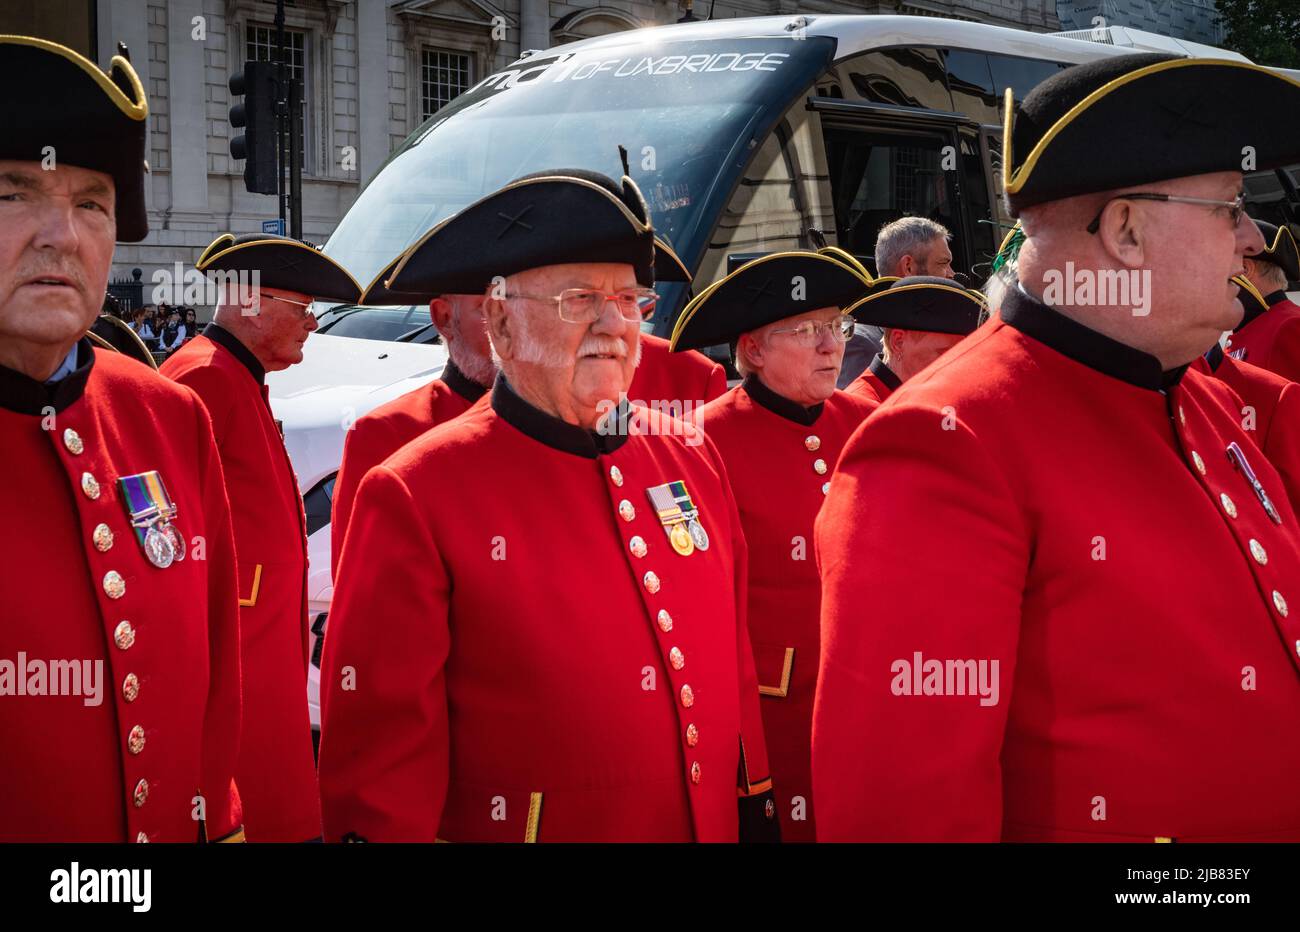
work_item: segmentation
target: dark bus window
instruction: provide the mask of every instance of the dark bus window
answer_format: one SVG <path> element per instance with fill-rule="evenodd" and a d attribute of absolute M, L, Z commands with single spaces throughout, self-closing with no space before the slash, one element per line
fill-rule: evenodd
<path fill-rule="evenodd" d="M 1001 98 L 1006 87 L 1011 87 L 1017 101 L 1022 100 L 1033 87 L 1060 71 L 1066 65 L 1054 62 L 1020 58 L 990 54 L 988 57 L 996 94 Z"/>
<path fill-rule="evenodd" d="M 958 271 L 970 271 L 978 280 L 988 276 L 993 255 L 1001 238 L 997 234 L 994 224 L 979 137 L 974 129 L 963 129 L 960 133 L 960 148 L 963 171 L 961 196 L 965 202 L 967 219 L 970 225 L 969 236 L 969 248 L 963 251 L 969 257 L 970 267 Z"/>
<path fill-rule="evenodd" d="M 954 235 L 953 249 L 956 262 L 965 265 L 962 257 L 970 255 L 967 245 L 960 242 L 962 228 L 957 215 L 953 173 L 942 170 L 943 147 L 952 144 L 945 136 L 896 133 L 829 127 L 825 128 L 825 142 L 839 246 L 855 254 L 873 255 L 876 236 L 882 225 L 905 215 L 925 216 L 945 225 Z"/>
<path fill-rule="evenodd" d="M 952 101 L 947 89 L 944 62 L 938 50 L 922 48 L 900 48 L 874 51 L 848 60 L 837 67 L 838 84 L 847 98 L 879 103 L 951 111 Z"/>
<path fill-rule="evenodd" d="M 981 123 L 1001 123 L 1001 98 L 994 86 L 988 55 L 982 52 L 955 49 L 945 51 L 949 86 L 952 96 L 954 110 L 964 114 Z"/>
<path fill-rule="evenodd" d="M 1277 170 L 1261 171 L 1245 174 L 1244 181 L 1248 212 L 1252 217 L 1278 225 L 1285 225 L 1300 209 L 1300 166 L 1291 166 L 1279 171 L 1286 176 L 1286 184 Z"/>

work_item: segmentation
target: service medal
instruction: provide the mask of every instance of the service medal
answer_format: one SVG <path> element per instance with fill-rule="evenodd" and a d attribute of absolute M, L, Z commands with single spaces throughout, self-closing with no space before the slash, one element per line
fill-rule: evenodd
<path fill-rule="evenodd" d="M 701 551 L 708 551 L 710 544 L 710 538 L 697 517 L 692 517 L 688 523 L 688 530 L 695 547 Z"/>
<path fill-rule="evenodd" d="M 186 551 L 183 536 L 172 523 L 179 509 L 172 501 L 158 472 L 151 471 L 119 478 L 118 482 L 122 495 L 122 500 L 138 542 L 144 554 L 151 564 L 160 569 L 166 569 L 175 561 L 183 559 Z"/>
<path fill-rule="evenodd" d="M 146 528 L 143 546 L 146 556 L 153 565 L 161 569 L 166 569 L 175 561 L 176 552 L 170 536 L 159 529 L 158 525 L 151 525 Z"/>
<path fill-rule="evenodd" d="M 169 521 L 164 521 L 161 526 L 162 532 L 167 536 L 171 543 L 175 554 L 175 560 L 180 561 L 185 559 L 187 550 L 184 538 L 175 526 Z"/>
<path fill-rule="evenodd" d="M 668 533 L 670 544 L 677 553 L 683 556 L 689 556 L 695 550 L 694 536 L 688 530 L 686 523 L 678 522 L 670 526 Z"/>

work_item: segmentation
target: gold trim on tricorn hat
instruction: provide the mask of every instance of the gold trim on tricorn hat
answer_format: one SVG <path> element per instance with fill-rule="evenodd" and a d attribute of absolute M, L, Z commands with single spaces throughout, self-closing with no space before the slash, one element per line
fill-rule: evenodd
<path fill-rule="evenodd" d="M 673 352 L 729 343 L 745 333 L 779 320 L 826 307 L 843 308 L 858 299 L 871 285 L 870 279 L 838 256 L 821 252 L 797 250 L 774 253 L 753 259 L 709 286 L 685 306 L 673 329 L 670 342 Z M 802 279 L 801 296 L 792 296 L 795 277 Z M 782 285 L 772 287 L 777 279 Z"/>
<path fill-rule="evenodd" d="M 634 181 L 625 175 L 618 182 L 597 172 L 581 169 L 552 169 L 515 180 L 436 225 L 405 251 L 385 286 L 390 292 L 408 294 L 471 294 L 485 292 L 495 279 L 542 266 L 575 263 L 617 263 L 633 265 L 639 283 L 648 287 L 655 281 L 655 240 L 644 200 Z"/>
<path fill-rule="evenodd" d="M 363 290 L 358 303 L 362 305 L 385 306 L 427 304 L 435 298 L 440 297 L 440 293 L 424 292 L 402 292 L 390 290 L 387 283 L 394 277 L 396 268 L 405 256 L 405 252 L 387 264 Z M 654 259 L 655 281 L 670 281 L 691 282 L 691 276 L 684 263 L 671 248 L 660 237 L 654 237 L 655 252 Z"/>
<path fill-rule="evenodd" d="M 314 247 L 294 239 L 266 234 L 249 234 L 238 237 L 225 233 L 218 236 L 203 252 L 195 266 L 200 272 L 219 271 L 257 272 L 259 286 L 298 292 L 315 298 L 357 303 L 362 293 L 361 287 L 346 269 Z"/>
<path fill-rule="evenodd" d="M 976 330 L 988 306 L 982 292 L 966 288 L 951 280 L 932 276 L 911 276 L 904 278 L 878 278 L 870 293 L 845 310 L 860 323 L 917 331 L 966 335 Z"/>
<path fill-rule="evenodd" d="M 1290 282 L 1300 280 L 1300 248 L 1290 228 L 1284 225 L 1279 227 L 1265 221 L 1255 221 L 1267 245 L 1261 252 L 1247 257 L 1253 260 L 1269 262 L 1280 267 Z"/>
<path fill-rule="evenodd" d="M 1035 87 L 1016 108 L 1010 88 L 1004 94 L 1003 185 L 1012 214 L 1034 204 L 1176 178 L 1223 171 L 1241 171 L 1253 151 L 1252 170 L 1266 170 L 1300 160 L 1300 136 L 1282 115 L 1300 110 L 1300 82 L 1248 62 L 1174 57 L 1164 54 L 1121 55 L 1065 69 Z"/>
<path fill-rule="evenodd" d="M 0 83 L 8 89 L 0 99 L 0 159 L 42 163 L 52 153 L 55 167 L 66 164 L 108 174 L 114 181 L 117 241 L 137 242 L 149 233 L 145 200 L 147 94 L 137 73 L 124 55 L 113 56 L 107 74 L 78 52 L 49 40 L 26 36 L 0 35 Z"/>

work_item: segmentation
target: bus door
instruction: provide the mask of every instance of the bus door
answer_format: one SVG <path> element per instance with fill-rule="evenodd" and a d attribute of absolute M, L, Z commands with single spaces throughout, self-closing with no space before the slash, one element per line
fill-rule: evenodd
<path fill-rule="evenodd" d="M 1000 240 L 991 207 L 994 201 L 993 166 L 997 157 L 990 130 L 960 113 L 819 97 L 810 98 L 807 106 L 820 114 L 837 244 L 855 255 L 872 258 L 877 233 L 884 224 L 907 215 L 926 217 L 946 226 L 952 234 L 953 268 L 971 275 L 976 284 L 987 274 L 990 261 Z"/>

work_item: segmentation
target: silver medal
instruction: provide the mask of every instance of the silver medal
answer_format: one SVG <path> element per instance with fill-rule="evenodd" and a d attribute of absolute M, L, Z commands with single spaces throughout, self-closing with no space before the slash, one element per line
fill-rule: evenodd
<path fill-rule="evenodd" d="M 185 542 L 183 537 L 176 527 L 168 521 L 164 521 L 161 526 L 161 530 L 165 533 L 171 543 L 176 561 L 184 561 L 187 550 Z"/>
<path fill-rule="evenodd" d="M 168 568 L 174 561 L 176 557 L 176 551 L 171 537 L 156 525 L 148 528 L 145 533 L 144 548 L 147 557 L 154 566 L 163 569 Z"/>
<path fill-rule="evenodd" d="M 709 549 L 710 543 L 709 536 L 698 519 L 693 517 L 688 523 L 688 530 L 692 540 L 696 548 L 701 551 L 705 551 Z"/>

